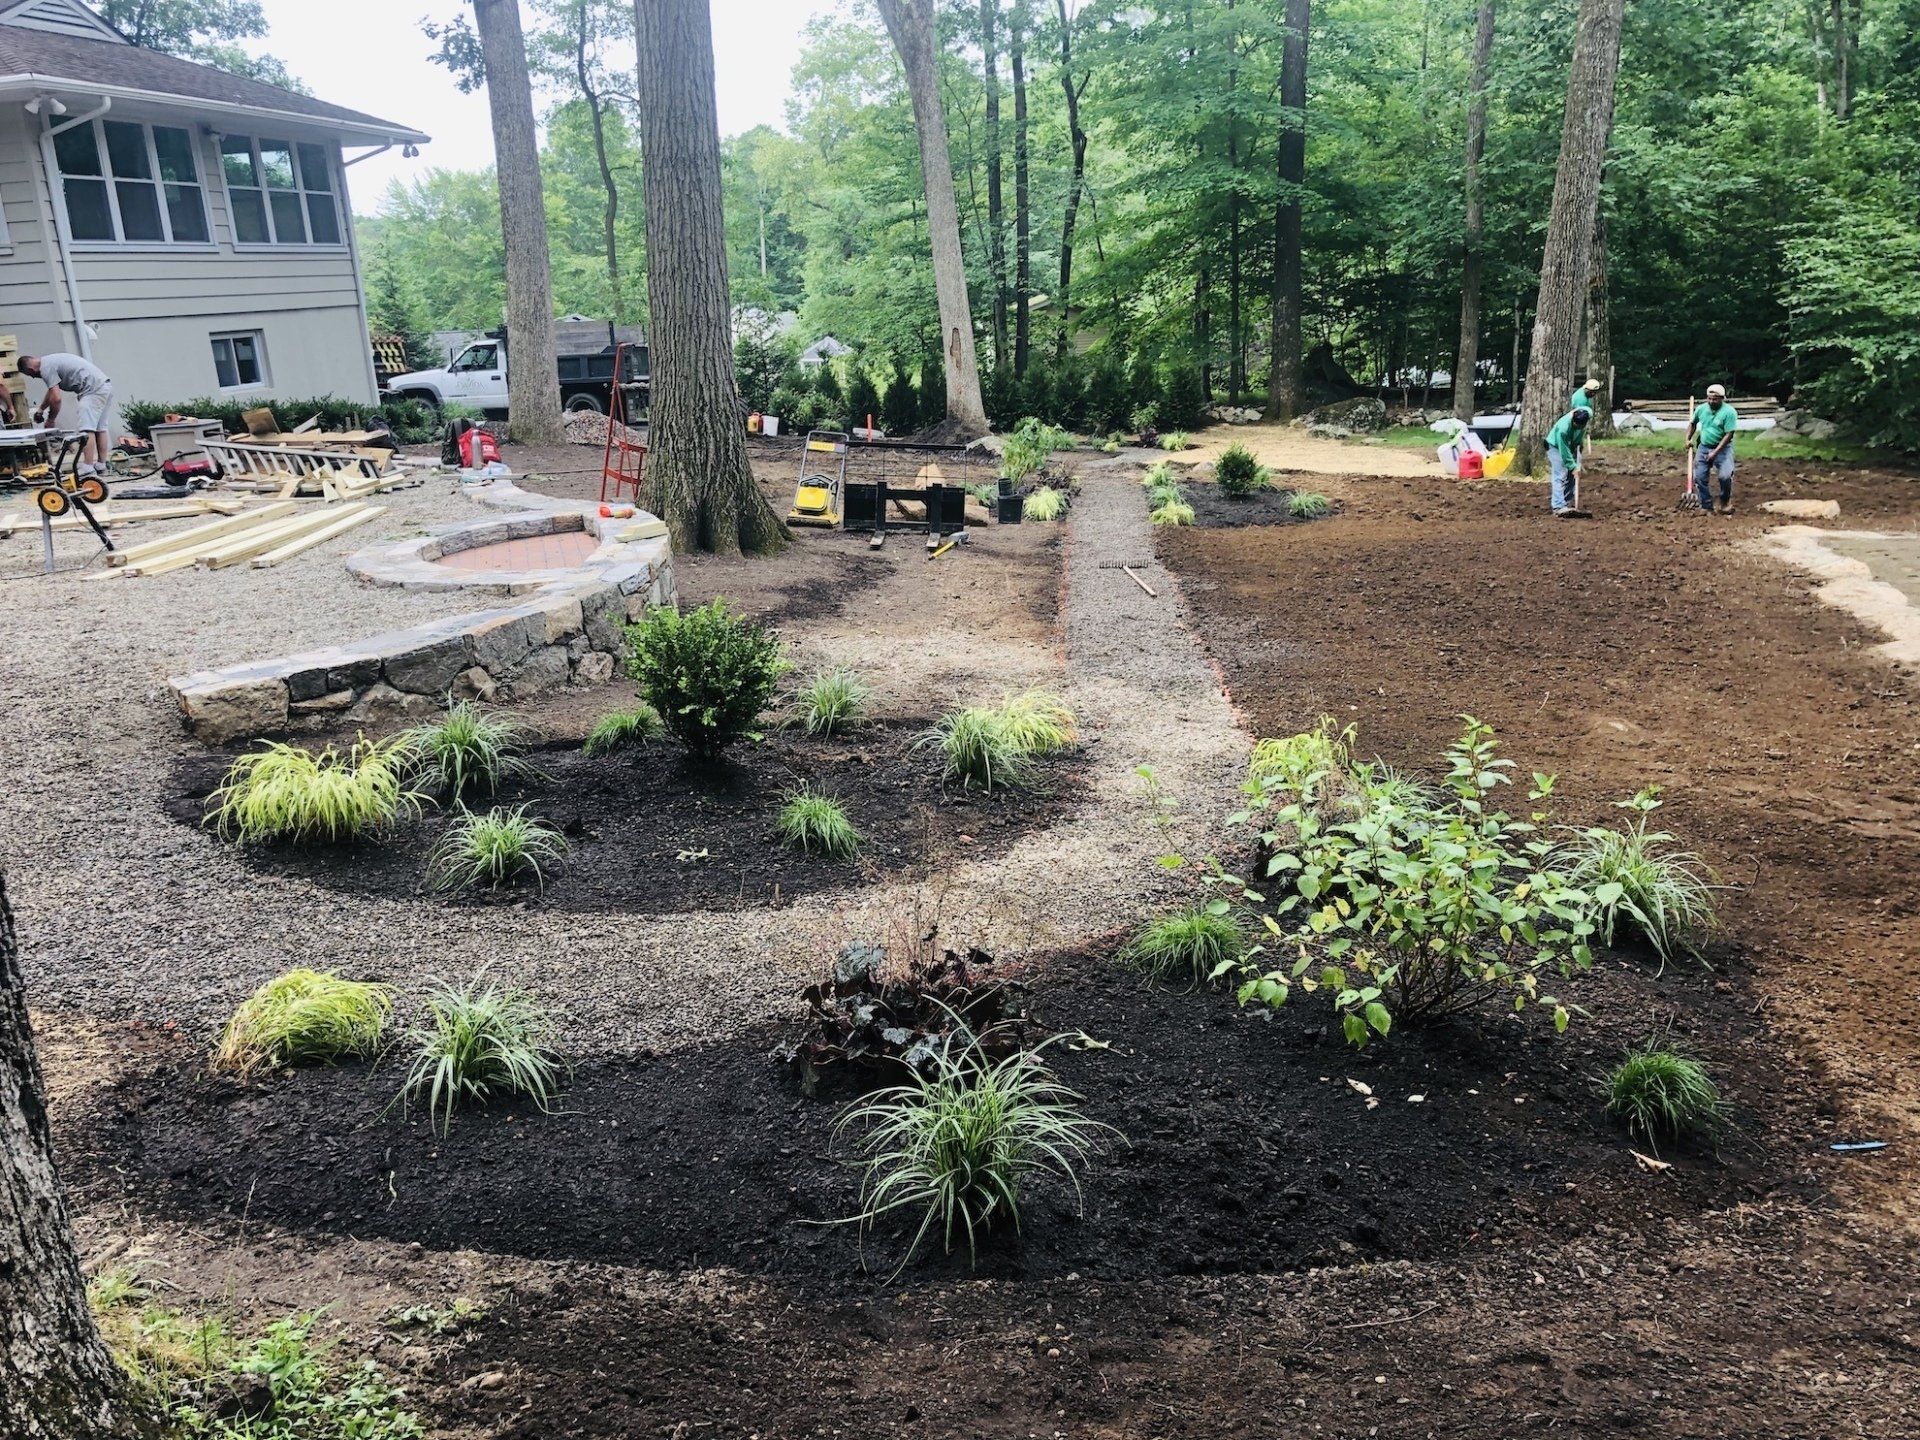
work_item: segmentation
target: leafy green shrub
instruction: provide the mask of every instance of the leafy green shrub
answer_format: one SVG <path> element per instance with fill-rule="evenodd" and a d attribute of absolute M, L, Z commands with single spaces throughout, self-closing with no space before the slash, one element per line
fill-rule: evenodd
<path fill-rule="evenodd" d="M 989 792 L 996 786 L 1021 786 L 1031 781 L 1033 767 L 1030 755 L 1009 735 L 1001 711 L 987 707 L 968 707 L 949 713 L 937 723 L 927 738 L 939 749 L 944 759 L 943 781 L 967 789 L 977 788 Z"/>
<path fill-rule="evenodd" d="M 1157 402 L 1148 401 L 1135 406 L 1129 414 L 1129 428 L 1138 436 L 1143 438 L 1151 434 L 1155 433 L 1159 418 L 1159 407 Z"/>
<path fill-rule="evenodd" d="M 122 428 L 148 439 L 153 425 L 162 422 L 169 413 L 220 421 L 228 435 L 246 433 L 245 412 L 263 407 L 261 401 L 208 397 L 182 402 L 129 402 L 120 406 Z M 381 415 L 384 408 L 331 395 L 270 402 L 283 431 L 317 416 L 321 430 L 340 431 L 363 429 L 371 419 Z"/>
<path fill-rule="evenodd" d="M 628 671 L 672 735 L 696 757 L 712 759 L 750 732 L 774 694 L 786 666 L 777 637 L 756 622 L 735 614 L 719 599 L 690 612 L 657 607 L 641 622 L 628 628 Z"/>
<path fill-rule="evenodd" d="M 1589 914 L 1602 941 L 1611 946 L 1618 935 L 1636 934 L 1647 942 L 1665 962 L 1680 953 L 1695 953 L 1717 925 L 1711 873 L 1694 853 L 1672 850 L 1673 835 L 1650 831 L 1644 814 L 1622 831 L 1597 827 L 1581 831 L 1562 846 L 1555 858 L 1569 881 L 1590 896 Z"/>
<path fill-rule="evenodd" d="M 556 828 L 527 814 L 528 805 L 497 807 L 481 815 L 462 810 L 451 822 L 429 857 L 428 873 L 435 890 L 456 893 L 479 887 L 497 889 L 529 874 L 543 891 L 547 872 L 563 863 L 570 845 Z"/>
<path fill-rule="evenodd" d="M 931 1073 L 910 1084 L 882 1091 L 842 1115 L 837 1129 L 863 1128 L 860 1226 L 863 1233 L 897 1210 L 920 1211 L 920 1223 L 897 1271 L 909 1264 L 930 1232 L 939 1231 L 948 1254 L 962 1237 L 972 1264 L 979 1241 L 1004 1222 L 1019 1231 L 1022 1191 L 1033 1179 L 1050 1174 L 1068 1182 L 1080 1201 L 1079 1167 L 1101 1148 L 1104 1135 L 1118 1133 L 1079 1112 L 1080 1096 L 1062 1086 L 1039 1058 L 1047 1043 L 999 1061 L 990 1060 L 971 1036 L 949 1036 L 935 1057 Z"/>
<path fill-rule="evenodd" d="M 1040 486 L 1026 496 L 1022 515 L 1027 521 L 1048 522 L 1059 520 L 1066 508 L 1065 498 L 1059 491 L 1049 486 Z"/>
<path fill-rule="evenodd" d="M 422 400 L 406 398 L 384 401 L 380 407 L 380 412 L 396 440 L 403 444 L 423 444 L 437 440 L 443 432 L 443 416 L 433 406 Z"/>
<path fill-rule="evenodd" d="M 415 727 L 403 733 L 399 740 L 420 781 L 453 804 L 463 801 L 470 793 L 493 793 L 507 780 L 537 774 L 535 767 L 524 757 L 531 737 L 526 727 L 509 717 L 486 714 L 470 701 L 452 702 L 444 718 Z"/>
<path fill-rule="evenodd" d="M 403 737 L 381 743 L 358 739 L 345 757 L 330 746 L 318 753 L 277 741 L 236 760 L 208 801 L 208 821 L 221 835 L 247 843 L 276 841 L 340 843 L 384 833 L 403 817 L 418 814 L 421 797 L 406 784 L 408 761 Z"/>
<path fill-rule="evenodd" d="M 1332 507 L 1331 501 L 1325 496 L 1314 492 L 1297 492 L 1290 496 L 1288 503 L 1288 512 L 1291 517 L 1304 520 L 1322 518 L 1331 513 Z"/>
<path fill-rule="evenodd" d="M 1234 442 L 1226 447 L 1215 464 L 1215 479 L 1223 495 L 1236 499 L 1248 497 L 1268 487 L 1270 473 L 1242 443 Z"/>
<path fill-rule="evenodd" d="M 635 748 L 661 736 L 665 730 L 664 723 L 653 707 L 642 701 L 631 706 L 610 712 L 597 720 L 583 743 L 582 752 L 589 757 Z"/>
<path fill-rule="evenodd" d="M 872 690 L 850 669 L 838 667 L 816 672 L 798 694 L 798 703 L 804 726 L 809 734 L 828 738 L 837 730 L 844 730 L 862 721 Z"/>
<path fill-rule="evenodd" d="M 1247 953 L 1248 941 L 1244 929 L 1232 916 L 1225 902 L 1216 900 L 1203 907 L 1195 907 L 1159 917 L 1143 927 L 1120 952 L 1121 961 L 1156 981 L 1181 980 L 1194 989 L 1212 984 L 1236 967 Z"/>
<path fill-rule="evenodd" d="M 1053 454 L 1070 446 L 1072 442 L 1066 431 L 1046 423 L 1037 416 L 1028 415 L 1003 440 L 1000 474 L 1017 485 L 1023 483 L 1039 472 Z"/>
<path fill-rule="evenodd" d="M 1189 526 L 1195 523 L 1196 517 L 1192 506 L 1184 500 L 1175 498 L 1161 503 L 1150 512 L 1150 523 L 1155 526 Z"/>
<path fill-rule="evenodd" d="M 784 843 L 809 855 L 817 854 L 837 859 L 847 859 L 856 854 L 863 840 L 839 803 L 830 797 L 814 793 L 803 787 L 786 798 L 776 821 L 776 832 Z"/>
<path fill-rule="evenodd" d="M 1161 435 L 1159 439 L 1159 446 L 1163 451 L 1172 452 L 1185 451 L 1190 445 L 1189 437 L 1185 431 L 1171 431 Z"/>
<path fill-rule="evenodd" d="M 1723 1119 L 1724 1107 L 1717 1087 L 1702 1064 L 1651 1038 L 1625 1056 L 1604 1080 L 1607 1112 L 1648 1141 L 1713 1131 Z"/>
<path fill-rule="evenodd" d="M 455 1108 L 470 1101 L 482 1103 L 497 1094 L 525 1094 L 546 1112 L 560 1090 L 563 1065 L 553 1046 L 554 1025 L 546 1010 L 524 991 L 487 983 L 483 972 L 461 987 L 438 981 L 426 999 L 423 1020 L 408 1031 L 405 1043 L 413 1054 L 399 1097 L 403 1105 L 425 1099 L 429 1115 L 443 1135 L 450 1130 Z"/>
<path fill-rule="evenodd" d="M 367 1056 L 375 1052 L 392 1008 L 392 989 L 386 985 L 342 979 L 336 974 L 296 968 L 265 983 L 235 1012 L 225 1027 L 215 1051 L 215 1066 L 244 1075 L 260 1068 L 281 1068 L 308 1061 L 330 1062 L 344 1055 Z"/>
<path fill-rule="evenodd" d="M 1565 1029 L 1571 1013 L 1554 995 L 1540 993 L 1542 977 L 1588 967 L 1593 927 L 1586 894 L 1546 866 L 1553 846 L 1536 837 L 1541 814 L 1518 821 L 1486 803 L 1494 789 L 1511 781 L 1490 726 L 1466 716 L 1462 736 L 1449 751 L 1448 803 L 1407 807 L 1392 792 L 1376 796 L 1353 818 L 1329 822 L 1319 797 L 1342 783 L 1329 767 L 1248 781 L 1249 806 L 1230 820 L 1259 826 L 1264 872 L 1251 885 L 1227 874 L 1214 877 L 1250 905 L 1261 906 L 1285 954 L 1255 961 L 1265 944 L 1251 953 L 1239 994 L 1242 1003 L 1284 1004 L 1294 987 L 1328 992 L 1352 1044 L 1387 1034 L 1391 1025 L 1436 1019 L 1490 1003 L 1547 1006 L 1557 1029 Z M 1541 800 L 1551 792 L 1552 778 L 1536 774 L 1530 799 Z M 1272 903 L 1264 892 L 1281 887 L 1286 891 Z M 1290 915 L 1296 929 L 1277 928 Z"/>
<path fill-rule="evenodd" d="M 1026 756 L 1045 756 L 1065 749 L 1078 738 L 1074 712 L 1057 696 L 1044 690 L 1031 689 L 1005 698 L 998 711 L 1003 731 L 1012 744 Z"/>

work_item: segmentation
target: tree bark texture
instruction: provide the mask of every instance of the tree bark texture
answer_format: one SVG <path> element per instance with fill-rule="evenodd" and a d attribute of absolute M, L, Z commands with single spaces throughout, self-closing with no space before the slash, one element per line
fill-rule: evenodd
<path fill-rule="evenodd" d="M 138 1414 L 123 1373 L 100 1337 L 92 1316 L 53 1159 L 41 1077 L 26 1002 L 16 932 L 0 874 L 0 1434 L 11 1440 L 117 1440 L 139 1434 L 148 1417 Z"/>
<path fill-rule="evenodd" d="M 988 429 L 981 396 L 977 359 L 946 128 L 936 60 L 933 0 L 876 0 L 905 71 L 920 144 L 930 238 L 941 322 L 946 381 L 948 421 L 963 435 L 982 436 Z M 709 84 L 709 115 L 712 103 Z"/>
<path fill-rule="evenodd" d="M 604 244 L 609 284 L 612 319 L 616 325 L 624 325 L 627 318 L 624 294 L 622 290 L 617 225 L 619 206 L 618 188 L 609 162 L 605 130 L 604 101 L 592 81 L 588 61 L 591 19 L 589 0 L 577 0 L 576 71 L 579 88 L 589 107 L 597 164 L 605 196 L 603 211 Z"/>
<path fill-rule="evenodd" d="M 993 288 L 994 361 L 996 369 L 1009 363 L 1008 284 L 1005 245 L 1004 200 L 998 40 L 999 0 L 981 0 L 979 7 L 985 93 L 986 155 L 990 265 Z"/>
<path fill-rule="evenodd" d="M 1016 374 L 1024 376 L 1030 359 L 1031 241 L 1029 120 L 1025 65 L 1025 41 L 1027 26 L 1026 0 L 1015 0 L 1010 21 L 1010 61 L 1015 111 L 1014 156 L 1015 174 L 1014 362 Z"/>
<path fill-rule="evenodd" d="M 548 239 L 528 61 L 517 0 L 474 0 L 476 27 L 483 56 L 494 139 L 506 269 L 510 435 L 516 440 L 537 445 L 565 442 L 558 374 Z"/>
<path fill-rule="evenodd" d="M 727 554 L 774 551 L 790 536 L 755 484 L 747 458 L 734 364 L 709 0 L 635 0 L 650 322 L 651 404 L 647 474 L 650 506 L 666 521 L 674 550 Z"/>
<path fill-rule="evenodd" d="M 1588 433 L 1594 440 L 1614 437 L 1610 324 L 1607 231 L 1605 213 L 1597 213 L 1586 301 L 1586 377 L 1600 380 L 1601 388 L 1594 400 L 1593 413 Z"/>
<path fill-rule="evenodd" d="M 1073 77 L 1073 18 L 1068 13 L 1066 0 L 1056 0 L 1061 46 L 1061 79 L 1066 103 L 1072 162 L 1069 188 L 1064 211 L 1060 257 L 1058 311 L 1059 326 L 1055 352 L 1056 362 L 1065 363 L 1071 343 L 1071 289 L 1075 235 L 1085 178 L 1088 137 L 1081 123 L 1079 105 L 1086 86 L 1091 77 L 1091 70 L 1076 84 Z"/>
<path fill-rule="evenodd" d="M 1277 141 L 1279 194 L 1276 215 L 1270 337 L 1271 364 L 1266 415 L 1275 420 L 1292 420 L 1305 409 L 1302 332 L 1302 257 L 1301 250 L 1310 0 L 1286 0 L 1279 97 L 1284 112 Z"/>
<path fill-rule="evenodd" d="M 1454 378 L 1453 414 L 1469 424 L 1475 412 L 1481 317 L 1481 291 L 1484 263 L 1483 184 L 1480 173 L 1486 142 L 1486 89 L 1495 29 L 1495 0 L 1479 0 L 1470 75 L 1465 178 L 1466 202 L 1461 318 Z"/>
<path fill-rule="evenodd" d="M 1831 32 L 1834 61 L 1834 84 L 1833 93 L 1834 113 L 1836 120 L 1844 122 L 1848 117 L 1850 106 L 1850 59 L 1851 41 L 1849 19 L 1844 0 L 1830 0 Z"/>
<path fill-rule="evenodd" d="M 1559 417 L 1572 386 L 1585 304 L 1600 190 L 1612 120 L 1625 0 L 1581 0 L 1569 78 L 1564 121 L 1516 446 L 1515 472 L 1532 475 L 1544 461 L 1543 437 Z"/>

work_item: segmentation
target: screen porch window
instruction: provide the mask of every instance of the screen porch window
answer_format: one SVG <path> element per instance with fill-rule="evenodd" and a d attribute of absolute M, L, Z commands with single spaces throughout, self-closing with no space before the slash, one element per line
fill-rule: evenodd
<path fill-rule="evenodd" d="M 244 245 L 338 245 L 344 242 L 332 162 L 327 146 L 265 137 L 227 136 L 222 139 L 222 165 L 231 204 L 236 243 Z"/>
<path fill-rule="evenodd" d="M 212 346 L 219 386 L 223 391 L 259 386 L 266 381 L 264 340 L 260 331 L 215 334 L 212 338 Z"/>
<path fill-rule="evenodd" d="M 52 137 L 70 231 L 75 242 L 142 244 L 207 244 L 210 238 L 204 191 L 189 129 L 126 121 L 97 119 L 61 132 Z"/>

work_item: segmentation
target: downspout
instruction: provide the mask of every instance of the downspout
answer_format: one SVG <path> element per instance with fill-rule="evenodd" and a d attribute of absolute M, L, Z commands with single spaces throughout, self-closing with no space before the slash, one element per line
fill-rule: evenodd
<path fill-rule="evenodd" d="M 53 143 L 56 135 L 105 115 L 112 107 L 112 97 L 104 97 L 96 109 L 69 118 L 57 126 L 50 124 L 50 117 L 42 116 L 41 146 L 44 178 L 49 192 L 50 207 L 55 221 L 55 234 L 79 351 L 82 358 L 92 362 L 90 331 L 85 318 L 77 275 L 74 266 L 64 196 L 53 193 L 60 173 Z"/>
<path fill-rule="evenodd" d="M 346 172 L 350 166 L 391 150 L 394 142 L 390 141 L 379 148 L 349 160 L 341 156 L 341 187 L 342 223 L 347 234 L 349 251 L 355 275 L 357 308 L 361 326 L 362 346 L 372 401 L 377 406 L 380 402 L 380 391 L 371 344 L 370 317 L 366 299 L 365 281 L 350 195 L 350 179 Z"/>

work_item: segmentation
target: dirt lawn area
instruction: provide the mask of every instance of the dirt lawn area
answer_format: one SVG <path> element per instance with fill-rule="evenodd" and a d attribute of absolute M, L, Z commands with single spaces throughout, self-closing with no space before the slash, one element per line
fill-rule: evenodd
<path fill-rule="evenodd" d="M 1081 490 L 1064 525 L 988 528 L 936 562 L 915 542 L 809 532 L 772 560 L 682 559 L 683 599 L 723 596 L 775 625 L 798 666 L 851 664 L 876 685 L 879 727 L 830 749 L 776 737 L 716 811 L 665 758 L 644 775 L 553 755 L 568 788 L 593 793 L 591 893 L 477 907 L 412 893 L 393 857 L 321 867 L 238 857 L 181 818 L 214 762 L 157 723 L 138 731 L 142 764 L 102 744 L 87 785 L 58 773 L 6 843 L 44 858 L 20 915 L 60 1154 L 90 1269 L 138 1265 L 172 1306 L 230 1312 L 241 1327 L 324 1305 L 324 1333 L 395 1375 L 436 1436 L 495 1440 L 873 1436 L 1152 1440 L 1191 1437 L 1911 1437 L 1920 1403 L 1914 1180 L 1920 1177 L 1920 704 L 1856 622 L 1811 598 L 1809 579 L 1751 549 L 1764 497 L 1838 498 L 1846 524 L 1904 533 L 1920 522 L 1920 483 L 1907 474 L 1749 463 L 1733 519 L 1675 514 L 1667 457 L 1609 449 L 1596 462 L 1587 525 L 1549 519 L 1542 486 L 1353 473 L 1381 452 L 1326 442 L 1348 461 L 1313 478 L 1337 507 L 1326 519 L 1150 530 L 1133 457 L 1074 456 Z M 1492 723 L 1519 772 L 1555 771 L 1561 819 L 1592 824 L 1645 783 L 1667 787 L 1658 819 L 1721 874 L 1727 924 L 1705 967 L 1607 951 L 1566 993 L 1586 1010 L 1562 1037 L 1540 1018 L 1477 1014 L 1353 1052 L 1310 996 L 1274 1013 L 1138 982 L 1114 953 L 1137 921 L 1191 893 L 1163 871 L 1136 767 L 1155 767 L 1187 852 L 1232 854 L 1223 828 L 1253 739 L 1351 719 L 1362 751 L 1430 776 L 1463 711 Z M 983 1246 L 977 1271 L 933 1245 L 895 1280 L 905 1229 L 848 1227 L 860 1188 L 833 1127 L 845 1094 L 803 1095 L 771 1052 L 793 1032 L 801 990 L 849 938 L 912 946 L 937 925 L 940 941 L 992 950 L 1062 1077 L 1121 1138 L 1086 1167 L 1084 1205 L 1057 1183 L 1024 1197 L 1022 1234 Z M 512 1102 L 462 1114 L 447 1137 L 393 1106 L 392 1067 L 345 1065 L 237 1081 L 206 1069 L 218 1018 L 303 948 L 412 1002 L 429 975 L 484 957 L 556 1007 L 573 1073 L 555 1114 Z M 913 818 L 886 864 L 773 879 L 739 859 L 673 910 L 677 835 L 712 820 L 748 856 L 780 775 L 857 764 Z M 928 790 L 908 741 L 944 708 L 1036 684 L 1061 691 L 1083 732 L 1039 803 L 1003 817 Z M 1665 1030 L 1712 1064 L 1730 1107 L 1727 1133 L 1643 1160 L 1603 1112 L 1594 1081 L 1623 1049 Z M 95 907 L 68 908 L 64 883 L 89 862 L 45 844 L 59 815 L 119 796 L 131 834 Z M 565 747 L 631 690 L 621 683 L 525 706 L 551 747 Z M 597 494 L 597 451 L 508 456 L 558 494 Z M 784 513 L 799 450 L 763 440 L 752 450 L 763 488 Z M 441 1334 L 395 1324 L 399 1311 L 463 1298 L 479 1312 Z"/>

